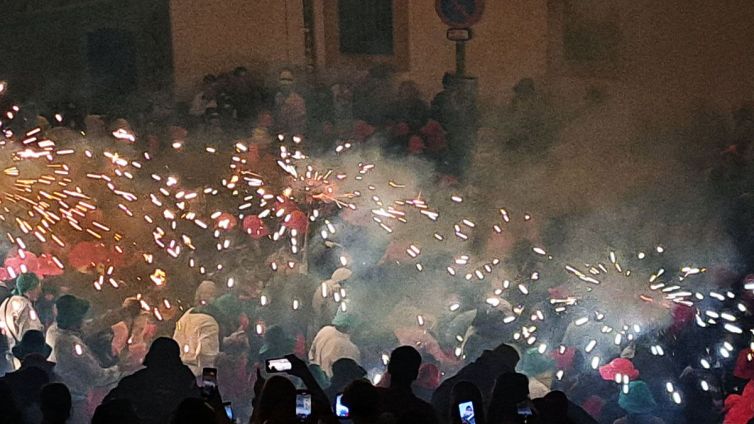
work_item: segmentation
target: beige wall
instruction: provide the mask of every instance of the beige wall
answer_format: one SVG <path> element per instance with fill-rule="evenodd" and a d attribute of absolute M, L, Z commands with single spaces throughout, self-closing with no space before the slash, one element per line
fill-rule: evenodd
<path fill-rule="evenodd" d="M 176 93 L 179 98 L 186 99 L 203 75 L 231 70 L 240 65 L 253 69 L 267 70 L 268 66 L 299 65 L 304 64 L 304 27 L 301 0 L 171 0 L 172 44 Z"/>
<path fill-rule="evenodd" d="M 507 0 L 503 1 L 488 1 L 482 21 L 474 27 L 474 39 L 467 45 L 467 73 L 479 78 L 479 90 L 481 99 L 499 102 L 501 98 L 508 97 L 511 86 L 519 79 L 526 76 L 540 77 L 545 73 L 547 61 L 547 0 Z M 336 0 L 322 0 L 318 2 L 315 32 L 319 49 L 318 63 L 323 70 L 335 70 L 342 66 L 351 66 L 364 71 L 373 63 L 386 61 L 394 64 L 400 72 L 400 78 L 415 80 L 428 100 L 441 89 L 441 78 L 444 72 L 455 70 L 455 45 L 446 39 L 447 26 L 441 22 L 435 11 L 435 0 L 394 0 L 395 28 L 395 39 L 398 45 L 402 40 L 407 46 L 396 45 L 396 56 L 393 60 L 382 57 L 343 56 L 338 51 Z"/>
<path fill-rule="evenodd" d="M 669 0 L 661 1 L 643 0 L 628 2 L 621 0 L 579 0 L 580 3 L 594 3 L 594 14 L 603 14 L 605 8 L 617 17 L 621 38 L 618 50 L 619 59 L 613 72 L 597 72 L 592 75 L 574 72 L 561 58 L 562 25 L 560 12 L 565 0 L 551 0 L 549 80 L 553 89 L 564 98 L 571 98 L 590 84 L 607 88 L 609 95 L 633 106 L 637 112 L 649 115 L 684 113 L 686 109 L 704 104 L 721 112 L 727 112 L 754 96 L 754 56 L 750 53 L 754 40 L 754 3 L 749 0 L 732 0 L 720 2 L 710 2 L 702 0 Z"/>

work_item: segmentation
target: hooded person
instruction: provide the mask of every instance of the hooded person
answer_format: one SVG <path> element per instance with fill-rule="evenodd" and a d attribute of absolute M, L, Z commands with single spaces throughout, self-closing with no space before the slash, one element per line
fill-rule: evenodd
<path fill-rule="evenodd" d="M 123 378 L 119 383 L 105 398 L 103 403 L 120 399 L 128 400 L 132 405 L 142 424 L 155 424 L 167 422 L 171 414 L 185 398 L 200 397 L 195 377 L 189 368 L 181 363 L 179 346 L 174 340 L 164 337 L 159 337 L 152 343 L 143 363 L 145 367 L 131 375 Z"/>
<path fill-rule="evenodd" d="M 217 286 L 213 281 L 205 280 L 200 283 L 195 292 L 194 302 L 194 306 L 201 306 L 209 304 L 217 298 Z"/>
<path fill-rule="evenodd" d="M 312 333 L 314 333 L 322 327 L 330 324 L 336 315 L 338 308 L 338 303 L 334 300 L 341 297 L 340 291 L 343 285 L 342 283 L 348 280 L 352 275 L 352 271 L 342 267 L 335 270 L 329 279 L 323 281 L 320 286 L 320 290 L 316 290 L 312 298 L 312 307 L 316 322 L 313 323 L 313 329 Z"/>
<path fill-rule="evenodd" d="M 440 422 L 446 423 L 450 422 L 449 407 L 453 386 L 459 382 L 466 381 L 474 384 L 479 388 L 486 409 L 489 405 L 496 379 L 500 375 L 513 372 L 520 359 L 519 353 L 512 347 L 506 344 L 501 344 L 493 350 L 484 350 L 478 359 L 462 368 L 456 375 L 445 380 L 435 391 L 432 397 L 432 405 L 439 414 Z"/>
<path fill-rule="evenodd" d="M 173 337 L 180 347 L 180 357 L 183 363 L 188 366 L 197 378 L 201 375 L 203 368 L 214 368 L 215 361 L 219 353 L 221 339 L 220 326 L 216 309 L 212 305 L 217 293 L 215 283 L 210 281 L 203 281 L 198 287 L 195 293 L 195 307 L 189 308 L 177 322 Z"/>
<path fill-rule="evenodd" d="M 22 273 L 16 279 L 16 288 L 12 291 L 12 295 L 4 300 L 0 306 L 0 319 L 4 324 L 4 331 L 8 346 L 11 349 L 20 342 L 24 334 L 29 330 L 37 330 L 42 331 L 43 326 L 33 305 L 41 293 L 41 285 L 37 276 L 32 273 Z M 13 358 L 13 368 L 18 369 L 20 363 L 17 359 Z"/>
<path fill-rule="evenodd" d="M 620 407 L 627 412 L 627 416 L 615 420 L 613 424 L 632 424 L 636 423 L 647 424 L 664 424 L 663 420 L 653 415 L 653 412 L 657 409 L 657 404 L 647 384 L 642 381 L 631 381 L 628 385 L 628 390 L 622 390 L 619 396 L 618 402 Z"/>
<path fill-rule="evenodd" d="M 333 320 L 331 325 L 325 326 L 318 332 L 313 341 L 309 354 L 309 361 L 314 364 L 319 365 L 328 377 L 332 377 L 333 373 L 332 366 L 338 359 L 345 358 L 349 358 L 359 363 L 361 359 L 361 354 L 359 349 L 351 340 L 350 336 L 357 326 L 357 319 L 353 313 L 344 311 L 340 308 Z"/>
<path fill-rule="evenodd" d="M 72 295 L 63 295 L 55 302 L 58 313 L 56 320 L 57 326 L 53 348 L 53 354 L 56 359 L 56 373 L 70 390 L 73 403 L 73 412 L 74 422 L 88 420 L 87 400 L 90 392 L 96 389 L 107 389 L 114 385 L 120 377 L 121 373 L 117 365 L 106 368 L 102 367 L 96 356 L 85 342 L 82 333 L 82 326 L 86 315 L 90 308 L 89 302 Z"/>

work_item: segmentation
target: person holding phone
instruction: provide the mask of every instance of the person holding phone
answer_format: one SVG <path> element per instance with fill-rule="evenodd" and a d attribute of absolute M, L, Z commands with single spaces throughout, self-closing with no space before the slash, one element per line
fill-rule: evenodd
<path fill-rule="evenodd" d="M 255 388 L 256 398 L 254 402 L 254 410 L 250 424 L 264 424 L 266 420 L 270 422 L 286 424 L 295 420 L 303 420 L 307 422 L 321 422 L 329 424 L 339 423 L 325 394 L 304 362 L 293 354 L 280 358 L 266 360 L 266 370 L 270 373 L 284 373 L 300 378 L 308 390 L 304 392 L 296 392 L 295 388 L 289 380 L 278 375 L 274 375 L 265 382 L 258 372 Z"/>
<path fill-rule="evenodd" d="M 450 424 L 486 424 L 481 392 L 473 383 L 467 382 L 460 382 L 452 387 L 452 400 L 450 414 L 451 420 Z"/>
<path fill-rule="evenodd" d="M 348 414 L 348 418 L 355 424 L 378 424 L 386 421 L 386 417 L 382 416 L 381 400 L 379 391 L 366 378 L 353 381 L 344 390 L 341 401 L 343 406 L 347 408 Z"/>
<path fill-rule="evenodd" d="M 496 380 L 489 409 L 487 416 L 490 423 L 501 424 L 522 424 L 539 423 L 538 415 L 529 397 L 529 381 L 527 376 L 519 373 L 512 372 L 500 375 Z"/>

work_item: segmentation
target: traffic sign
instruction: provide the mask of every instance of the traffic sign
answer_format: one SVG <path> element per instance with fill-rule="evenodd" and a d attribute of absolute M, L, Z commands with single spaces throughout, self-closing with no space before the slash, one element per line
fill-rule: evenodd
<path fill-rule="evenodd" d="M 482 16 L 484 9 L 484 0 L 436 0 L 436 11 L 438 15 L 444 23 L 453 28 L 468 28 L 479 22 Z"/>
<path fill-rule="evenodd" d="M 458 42 L 465 42 L 471 40 L 472 36 L 472 32 L 470 28 L 448 28 L 446 35 L 448 40 Z"/>

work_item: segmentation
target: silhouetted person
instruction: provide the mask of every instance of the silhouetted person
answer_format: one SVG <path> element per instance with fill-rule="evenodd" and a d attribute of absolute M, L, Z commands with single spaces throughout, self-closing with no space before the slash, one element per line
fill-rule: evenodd
<path fill-rule="evenodd" d="M 570 424 L 574 422 L 568 417 L 569 407 L 569 402 L 565 394 L 560 391 L 552 391 L 542 398 L 533 400 L 536 406 L 542 420 L 544 422 L 548 424 Z"/>
<path fill-rule="evenodd" d="M 526 375 L 518 373 L 506 373 L 499 376 L 496 381 L 487 415 L 488 422 L 492 424 L 512 424 L 538 422 L 539 421 L 533 421 L 535 412 L 529 399 L 529 381 Z"/>
<path fill-rule="evenodd" d="M 451 401 L 449 413 L 450 419 L 450 423 L 455 424 L 460 424 L 470 422 L 464 415 L 468 416 L 469 407 L 474 418 L 474 424 L 486 424 L 484 405 L 482 396 L 479 390 L 473 383 L 462 381 L 453 386 L 451 394 Z M 459 407 L 464 407 L 462 411 Z M 469 403 L 472 405 L 467 405 Z"/>
<path fill-rule="evenodd" d="M 352 382 L 361 379 L 365 377 L 367 373 L 357 362 L 349 358 L 342 358 L 334 362 L 332 366 L 333 375 L 330 381 L 330 386 L 324 391 L 331 402 L 334 402 L 337 394 L 342 393 L 346 386 Z"/>
<path fill-rule="evenodd" d="M 15 401 L 11 390 L 8 384 L 0 380 L 0 424 L 16 424 L 22 421 L 22 417 L 21 412 Z"/>
<path fill-rule="evenodd" d="M 130 401 L 123 399 L 119 399 L 115 400 L 104 402 L 96 408 L 95 412 L 92 419 L 91 424 L 141 424 L 143 423 L 136 414 Z"/>
<path fill-rule="evenodd" d="M 343 405 L 349 408 L 349 418 L 355 424 L 377 424 L 386 421 L 386 417 L 382 417 L 382 408 L 379 391 L 367 379 L 358 379 L 349 384 L 343 391 L 343 396 L 342 401 Z"/>
<path fill-rule="evenodd" d="M 449 72 L 445 72 L 442 78 L 442 82 L 443 90 L 436 94 L 431 103 L 430 110 L 430 117 L 441 124 L 445 129 L 451 119 L 448 115 L 452 112 L 447 109 L 450 107 L 449 102 L 449 90 L 451 90 L 454 76 Z"/>
<path fill-rule="evenodd" d="M 116 387 L 106 397 L 104 402 L 119 399 L 125 399 L 131 402 L 133 408 L 144 424 L 154 424 L 166 422 L 182 400 L 192 397 L 200 397 L 200 392 L 196 385 L 196 380 L 190 369 L 181 362 L 179 347 L 174 340 L 164 337 L 159 337 L 153 342 L 143 362 L 146 368 L 142 369 L 131 375 L 123 378 Z"/>
<path fill-rule="evenodd" d="M 43 332 L 35 330 L 29 330 L 24 335 L 20 343 L 13 347 L 13 355 L 22 365 L 17 371 L 9 373 L 0 379 L 8 384 L 13 393 L 14 399 L 20 409 L 26 422 L 39 422 L 41 415 L 39 411 L 39 394 L 42 387 L 55 379 L 54 372 L 54 363 L 47 361 L 52 349 L 45 342 Z"/>
<path fill-rule="evenodd" d="M 187 398 L 182 401 L 174 413 L 170 424 L 216 424 L 216 417 L 215 412 L 209 404 L 200 398 Z"/>
<path fill-rule="evenodd" d="M 508 345 L 502 344 L 493 350 L 485 350 L 477 360 L 465 366 L 454 376 L 444 381 L 435 391 L 432 397 L 432 404 L 439 414 L 441 422 L 446 423 L 450 422 L 449 415 L 452 389 L 458 382 L 467 381 L 473 383 L 481 393 L 485 410 L 489 407 L 489 403 L 496 378 L 500 375 L 507 372 L 513 372 L 520 358 L 515 349 Z"/>
<path fill-rule="evenodd" d="M 273 376 L 265 382 L 259 398 L 256 402 L 254 411 L 249 424 L 263 424 L 267 423 L 282 424 L 292 424 L 298 422 L 296 415 L 296 389 L 292 382 L 283 376 Z"/>
<path fill-rule="evenodd" d="M 42 424 L 62 424 L 66 423 L 71 414 L 71 409 L 72 403 L 71 398 L 71 394 L 67 387 L 61 383 L 52 383 L 43 387 L 40 394 L 40 407 L 43 417 Z"/>
<path fill-rule="evenodd" d="M 417 378 L 422 359 L 418 351 L 410 346 L 402 346 L 395 349 L 391 354 L 388 366 L 388 372 L 390 376 L 390 387 L 386 389 L 381 389 L 382 402 L 386 412 L 392 414 L 398 422 L 409 417 L 416 423 L 437 423 L 437 418 L 435 412 L 430 404 L 418 398 L 412 391 L 411 385 Z"/>

